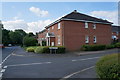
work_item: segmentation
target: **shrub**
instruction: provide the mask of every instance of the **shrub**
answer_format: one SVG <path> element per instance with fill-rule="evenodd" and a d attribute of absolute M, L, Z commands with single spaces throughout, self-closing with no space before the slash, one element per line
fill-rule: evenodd
<path fill-rule="evenodd" d="M 42 53 L 43 51 L 43 47 L 38 47 L 35 49 L 35 53 Z"/>
<path fill-rule="evenodd" d="M 65 53 L 65 49 L 66 50 L 64 46 L 58 46 L 57 54 L 58 53 Z"/>
<path fill-rule="evenodd" d="M 106 49 L 111 49 L 116 47 L 113 45 L 106 45 Z"/>
<path fill-rule="evenodd" d="M 43 47 L 38 47 L 35 49 L 35 53 L 49 53 L 49 47 L 47 46 L 41 46 Z"/>
<path fill-rule="evenodd" d="M 43 47 L 38 47 L 35 49 L 35 53 L 50 53 L 49 47 L 51 46 L 41 46 Z M 57 48 L 56 53 L 65 53 L 65 47 L 62 46 L 58 46 L 58 50 Z M 51 51 L 54 53 L 55 53 L 55 51 Z"/>
<path fill-rule="evenodd" d="M 104 45 L 83 45 L 81 48 L 81 50 L 88 51 L 93 51 L 104 50 L 106 46 Z"/>
<path fill-rule="evenodd" d="M 34 38 L 33 37 L 25 36 L 23 40 L 23 45 L 26 46 L 36 46 L 37 40 Z"/>
<path fill-rule="evenodd" d="M 34 52 L 34 48 L 30 47 L 25 50 L 28 52 Z"/>
<path fill-rule="evenodd" d="M 108 55 L 101 58 L 96 64 L 96 71 L 100 79 L 101 77 L 102 79 L 105 78 L 109 78 L 109 80 L 116 80 L 120 80 L 120 65 L 118 61 L 118 55 L 120 59 L 120 56 L 117 54 L 110 54 L 112 55 Z M 115 79 L 112 78 L 117 78 Z M 112 79 L 110 79 L 110 78 L 111 78 Z"/>
<path fill-rule="evenodd" d="M 115 46 L 116 48 L 120 48 L 120 42 L 118 43 L 116 43 Z"/>

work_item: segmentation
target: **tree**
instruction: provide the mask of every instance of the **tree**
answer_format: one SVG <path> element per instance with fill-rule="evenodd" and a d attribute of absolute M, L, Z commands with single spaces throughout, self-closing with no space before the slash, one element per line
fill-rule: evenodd
<path fill-rule="evenodd" d="M 37 42 L 38 41 L 34 38 L 29 36 L 25 36 L 23 39 L 23 45 L 26 46 L 36 46 Z"/>
<path fill-rule="evenodd" d="M 28 34 L 24 31 L 25 30 L 20 29 L 16 29 L 15 32 L 19 32 L 23 38 L 24 37 Z"/>
<path fill-rule="evenodd" d="M 11 40 L 13 44 L 22 44 L 22 36 L 19 32 L 15 32 L 11 31 L 9 34 Z"/>
<path fill-rule="evenodd" d="M 2 42 L 6 47 L 9 43 L 10 45 L 11 40 L 10 42 L 9 32 L 11 31 L 4 29 L 2 29 Z"/>
<path fill-rule="evenodd" d="M 16 44 L 14 45 L 18 44 L 16 45 L 22 45 L 23 43 L 23 39 L 26 35 L 26 32 L 21 29 L 18 29 L 13 32 L 12 30 L 9 34 L 10 38 L 12 42 L 12 44 Z"/>
<path fill-rule="evenodd" d="M 31 37 L 36 36 L 31 32 L 27 34 L 29 35 L 27 36 Z"/>

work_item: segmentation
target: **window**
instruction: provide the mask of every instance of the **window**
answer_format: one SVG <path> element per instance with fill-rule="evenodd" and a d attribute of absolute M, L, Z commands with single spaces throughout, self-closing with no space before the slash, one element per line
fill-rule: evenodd
<path fill-rule="evenodd" d="M 58 44 L 60 44 L 60 36 L 58 36 Z"/>
<path fill-rule="evenodd" d="M 88 28 L 88 22 L 85 22 L 85 28 Z"/>
<path fill-rule="evenodd" d="M 48 32 L 50 30 L 48 27 Z"/>
<path fill-rule="evenodd" d="M 52 29 L 54 29 L 54 26 L 52 26 Z"/>
<path fill-rule="evenodd" d="M 60 29 L 60 23 L 58 23 L 58 29 Z"/>
<path fill-rule="evenodd" d="M 96 24 L 93 24 L 93 29 L 96 29 Z"/>
<path fill-rule="evenodd" d="M 86 36 L 85 39 L 85 43 L 89 43 L 89 36 Z"/>
<path fill-rule="evenodd" d="M 98 42 L 97 41 L 96 36 L 94 36 L 94 43 Z"/>

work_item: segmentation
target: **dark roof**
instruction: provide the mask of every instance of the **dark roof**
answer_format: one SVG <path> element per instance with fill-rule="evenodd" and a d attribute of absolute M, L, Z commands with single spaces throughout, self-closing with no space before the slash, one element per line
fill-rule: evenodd
<path fill-rule="evenodd" d="M 42 33 L 46 31 L 46 29 L 43 30 L 38 33 Z"/>
<path fill-rule="evenodd" d="M 120 26 L 114 26 L 113 24 L 112 28 L 112 32 L 120 32 Z"/>
<path fill-rule="evenodd" d="M 98 18 L 94 17 L 84 14 L 80 13 L 75 10 L 74 11 L 67 15 L 61 18 L 66 19 L 71 19 L 80 20 L 91 21 L 105 23 L 112 23 L 110 22 L 109 21 Z"/>
<path fill-rule="evenodd" d="M 76 20 L 83 21 L 81 20 L 86 21 L 90 21 L 94 22 L 98 23 L 96 22 L 101 23 L 113 24 L 113 23 L 106 20 L 105 20 L 98 18 L 94 17 L 84 14 L 80 13 L 75 10 L 74 11 L 66 15 L 58 20 L 57 20 L 54 22 L 45 27 L 46 28 L 47 28 L 56 23 L 62 20 Z"/>

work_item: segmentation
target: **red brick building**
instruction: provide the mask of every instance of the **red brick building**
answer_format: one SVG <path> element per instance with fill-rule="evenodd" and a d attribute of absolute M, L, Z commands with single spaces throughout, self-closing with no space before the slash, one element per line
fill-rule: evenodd
<path fill-rule="evenodd" d="M 38 36 L 38 40 L 41 45 L 42 40 L 45 40 L 47 42 L 47 46 L 65 46 L 68 51 L 71 51 L 80 50 L 80 48 L 81 46 L 86 44 L 90 45 L 95 44 L 110 44 L 112 39 L 111 38 L 112 34 L 111 31 L 112 29 L 111 25 L 112 23 L 106 20 L 101 19 L 94 17 L 83 14 L 80 13 L 75 10 L 76 11 L 74 11 L 69 14 L 68 14 L 65 16 L 56 21 L 45 27 L 46 29 L 40 32 Z"/>

